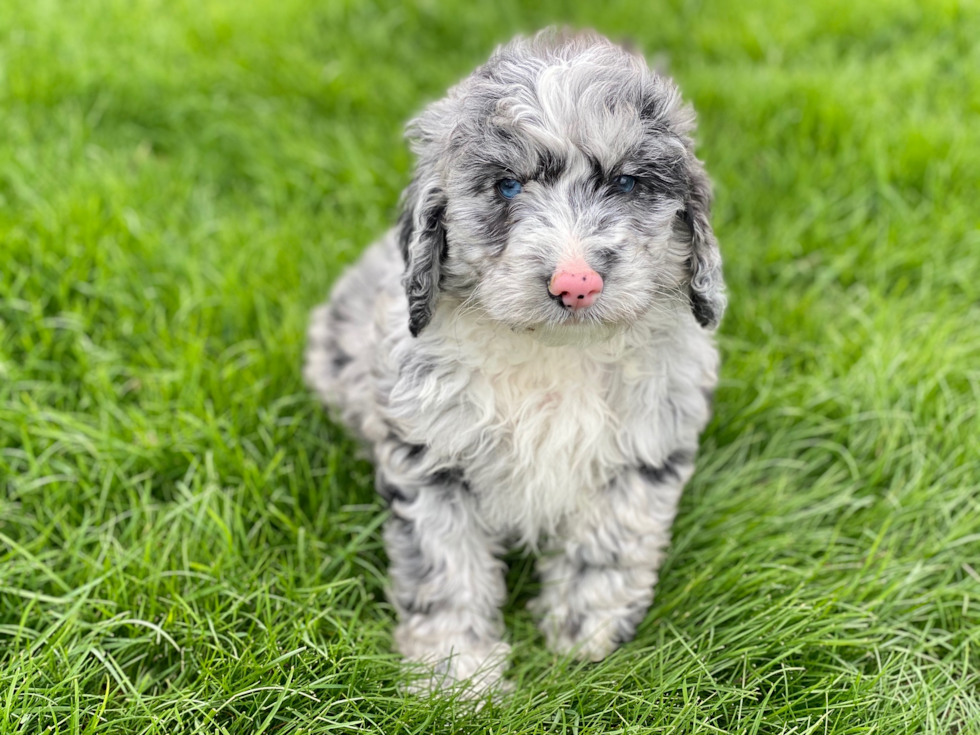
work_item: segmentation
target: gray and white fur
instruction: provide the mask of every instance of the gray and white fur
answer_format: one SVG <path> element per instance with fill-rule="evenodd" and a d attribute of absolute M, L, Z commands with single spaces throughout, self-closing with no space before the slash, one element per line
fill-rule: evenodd
<path fill-rule="evenodd" d="M 431 676 L 419 688 L 464 687 L 473 694 L 498 686 L 508 661 L 500 609 L 506 594 L 501 553 L 515 543 L 538 549 L 543 591 L 533 605 L 550 648 L 597 661 L 631 638 L 650 604 L 682 488 L 692 474 L 700 433 L 709 419 L 719 363 L 712 336 L 726 306 L 719 250 L 709 222 L 710 184 L 693 145 L 694 115 L 670 80 L 650 70 L 643 59 L 592 33 L 572 34 L 550 30 L 510 42 L 408 126 L 418 161 L 399 222 L 336 283 L 329 301 L 313 312 L 304 374 L 307 382 L 366 445 L 377 468 L 376 489 L 391 506 L 384 537 L 390 562 L 391 598 L 399 614 L 395 643 L 407 661 L 424 663 Z M 560 262 L 587 262 L 605 285 L 592 307 L 574 311 L 551 293 L 548 285 Z M 507 200 L 497 184 L 510 178 L 523 184 L 520 194 Z M 636 179 L 629 193 L 612 185 L 621 175 Z"/>

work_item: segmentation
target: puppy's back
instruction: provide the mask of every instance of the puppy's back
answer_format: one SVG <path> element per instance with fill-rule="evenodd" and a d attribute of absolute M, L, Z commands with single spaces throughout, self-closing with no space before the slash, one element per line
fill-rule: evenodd
<path fill-rule="evenodd" d="M 380 359 L 376 349 L 384 331 L 385 312 L 393 299 L 404 298 L 399 281 L 403 263 L 390 232 L 384 238 L 367 249 L 358 262 L 349 268 L 336 283 L 327 302 L 316 308 L 311 315 L 303 375 L 307 385 L 315 390 L 327 407 L 333 409 L 350 429 L 369 442 L 376 440 L 380 426 L 374 407 L 376 403 L 371 375 L 376 360 Z"/>

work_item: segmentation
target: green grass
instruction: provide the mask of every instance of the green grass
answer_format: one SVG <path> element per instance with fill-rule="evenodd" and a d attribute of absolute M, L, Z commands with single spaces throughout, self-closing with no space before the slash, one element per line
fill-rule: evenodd
<path fill-rule="evenodd" d="M 497 733 L 980 733 L 980 43 L 980 3 L 863 0 L 553 3 L 388 3 L 313 1 L 7 0 L 0 19 L 0 733 L 492 732 Z M 412 162 L 401 140 L 401 124 L 515 32 L 557 21 L 590 26 L 670 56 L 672 72 L 700 113 L 700 152 L 717 184 L 715 223 L 726 260 L 731 306 L 720 333 L 724 374 L 696 476 L 686 493 L 655 603 L 632 642 L 601 664 L 583 665 L 550 655 L 524 606 L 535 590 L 530 558 L 513 555 L 506 618 L 514 652 L 515 695 L 476 712 L 455 700 L 426 701 L 400 695 L 378 526 L 383 519 L 368 467 L 304 389 L 299 374 L 306 316 L 347 262 L 391 223 Z"/>

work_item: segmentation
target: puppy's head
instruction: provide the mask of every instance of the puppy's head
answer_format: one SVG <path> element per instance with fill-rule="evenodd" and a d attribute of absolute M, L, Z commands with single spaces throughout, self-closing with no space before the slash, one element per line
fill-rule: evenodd
<path fill-rule="evenodd" d="M 705 328 L 715 328 L 725 308 L 720 254 L 709 222 L 710 183 L 693 150 L 694 116 L 671 81 L 652 72 L 642 59 L 593 34 L 569 36 L 547 30 L 530 40 L 518 39 L 497 51 L 491 59 L 408 126 L 418 160 L 415 177 L 405 193 L 398 237 L 406 264 L 404 281 L 409 300 L 411 332 L 416 336 L 428 323 L 441 297 L 480 311 L 494 320 L 553 342 L 592 340 L 620 331 L 652 311 L 669 317 L 682 302 Z"/>

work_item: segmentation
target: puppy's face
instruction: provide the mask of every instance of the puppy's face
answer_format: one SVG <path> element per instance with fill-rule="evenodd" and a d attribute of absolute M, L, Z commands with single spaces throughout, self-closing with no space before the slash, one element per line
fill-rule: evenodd
<path fill-rule="evenodd" d="M 400 234 L 407 265 L 406 280 L 413 334 L 426 325 L 439 298 L 447 297 L 513 328 L 556 343 L 595 341 L 621 330 L 653 311 L 668 317 L 681 301 L 704 326 L 714 327 L 724 307 L 718 251 L 708 223 L 709 184 L 692 150 L 693 113 L 682 106 L 674 85 L 649 71 L 644 62 L 595 35 L 564 38 L 542 34 L 533 40 L 512 42 L 415 122 L 412 131 L 420 159 L 415 180 L 407 192 Z"/>

